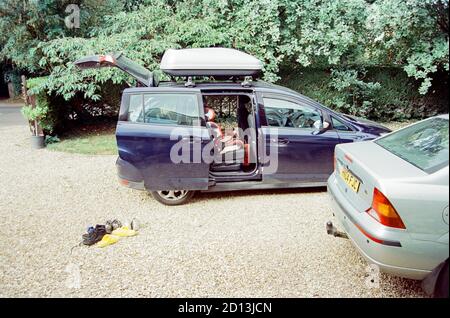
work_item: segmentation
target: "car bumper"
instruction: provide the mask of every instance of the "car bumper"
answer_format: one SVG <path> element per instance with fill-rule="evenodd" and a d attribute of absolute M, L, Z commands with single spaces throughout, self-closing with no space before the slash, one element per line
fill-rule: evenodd
<path fill-rule="evenodd" d="M 430 262 L 427 258 L 427 249 L 433 248 L 433 243 L 425 243 L 417 244 L 411 239 L 409 234 L 405 230 L 395 231 L 387 231 L 385 227 L 376 221 L 366 213 L 357 211 L 347 199 L 344 194 L 340 189 L 337 183 L 336 175 L 333 172 L 328 181 L 328 191 L 331 201 L 334 214 L 357 249 L 364 258 L 371 264 L 376 264 L 382 272 L 388 273 L 407 278 L 416 279 L 420 280 L 426 277 L 438 263 Z M 415 246 L 416 250 L 411 249 Z"/>
<path fill-rule="evenodd" d="M 141 174 L 139 170 L 130 163 L 118 157 L 116 164 L 118 178 L 121 185 L 134 189 L 141 190 L 145 190 L 145 185 Z"/>
<path fill-rule="evenodd" d="M 133 189 L 142 191 L 146 190 L 145 187 L 144 182 L 136 182 L 130 181 L 121 177 L 122 176 L 118 176 L 119 183 L 123 186 Z"/>

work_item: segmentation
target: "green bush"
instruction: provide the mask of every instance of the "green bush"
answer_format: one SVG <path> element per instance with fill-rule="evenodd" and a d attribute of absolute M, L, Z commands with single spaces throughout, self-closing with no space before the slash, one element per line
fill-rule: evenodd
<path fill-rule="evenodd" d="M 113 114 L 118 108 L 118 101 L 108 100 L 113 91 L 104 89 L 107 84 L 119 88 L 135 84 L 130 77 L 116 69 L 77 70 L 72 62 L 85 55 L 102 54 L 119 51 L 151 70 L 159 72 L 159 62 L 164 51 L 169 48 L 210 47 L 227 47 L 239 49 L 256 56 L 264 62 L 263 78 L 270 82 L 281 80 L 288 85 L 299 88 L 309 96 L 344 112 L 375 118 L 399 119 L 421 117 L 440 111 L 442 104 L 435 94 L 436 77 L 449 74 L 448 0 L 350 0 L 330 1 L 308 0 L 131 0 L 113 0 L 109 1 L 79 0 L 82 28 L 70 30 L 64 26 L 65 8 L 72 0 L 52 0 L 30 1 L 2 0 L 0 4 L 0 59 L 5 59 L 33 76 L 44 78 L 33 90 L 36 95 L 46 94 L 52 111 L 58 119 L 54 126 L 63 127 L 61 121 L 93 115 L 97 117 L 107 113 Z M 295 78 L 295 72 L 304 72 L 310 76 L 309 83 L 289 83 L 288 77 Z M 283 65 L 289 65 L 293 74 L 278 72 Z M 401 75 L 379 75 L 389 70 Z"/>
<path fill-rule="evenodd" d="M 423 96 L 430 90 L 433 75 L 439 71 L 449 71 L 448 32 L 443 26 L 448 25 L 448 0 L 342 0 L 338 1 L 294 0 L 230 0 L 224 1 L 202 0 L 146 0 L 130 2 L 122 0 L 102 1 L 96 6 L 93 0 L 80 1 L 86 24 L 76 32 L 62 27 L 62 10 L 69 1 L 46 0 L 37 2 L 26 1 L 28 6 L 12 0 L 4 0 L 4 4 L 0 4 L 0 27 L 11 31 L 2 36 L 0 31 L 0 57 L 10 58 L 15 64 L 33 73 L 48 75 L 40 89 L 62 96 L 68 101 L 80 91 L 84 98 L 96 101 L 102 97 L 100 87 L 108 81 L 118 84 L 132 83 L 129 77 L 117 70 L 106 69 L 78 71 L 71 62 L 85 55 L 107 53 L 114 51 L 121 51 L 150 69 L 158 71 L 158 65 L 164 51 L 169 48 L 224 46 L 240 49 L 256 56 L 264 62 L 264 79 L 272 82 L 279 79 L 279 67 L 284 63 L 290 63 L 298 67 L 309 67 L 327 69 L 337 69 L 341 72 L 358 72 L 356 78 L 349 73 L 352 92 L 358 95 L 374 90 L 362 82 L 360 71 L 369 67 L 392 67 L 405 71 L 408 76 L 418 81 L 418 90 Z M 47 25 L 43 25 L 42 15 L 48 17 Z M 21 24 L 17 25 L 22 16 L 26 17 Z M 14 14 L 1 14 L 13 10 Z"/>
<path fill-rule="evenodd" d="M 52 136 L 48 135 L 45 138 L 45 145 L 53 144 L 56 143 L 60 142 L 60 138 L 56 136 Z"/>
<path fill-rule="evenodd" d="M 445 72 L 435 79 L 435 83 L 442 82 L 442 86 L 435 84 L 435 89 L 425 96 L 421 95 L 418 91 L 418 83 L 408 77 L 406 73 L 397 69 L 383 68 L 369 68 L 361 72 L 345 71 L 332 71 L 316 69 L 297 69 L 286 66 L 282 68 L 280 84 L 291 88 L 337 111 L 383 121 L 399 121 L 411 119 L 419 119 L 442 113 L 448 113 L 448 95 L 446 83 L 449 77 Z"/>
<path fill-rule="evenodd" d="M 366 76 L 366 71 L 360 72 L 353 70 L 332 70 L 329 85 L 333 89 L 340 93 L 341 97 L 334 100 L 335 108 L 339 111 L 354 115 L 359 115 L 365 117 L 376 117 L 371 114 L 376 97 L 381 87 L 380 83 L 376 82 L 366 82 L 362 79 Z"/>

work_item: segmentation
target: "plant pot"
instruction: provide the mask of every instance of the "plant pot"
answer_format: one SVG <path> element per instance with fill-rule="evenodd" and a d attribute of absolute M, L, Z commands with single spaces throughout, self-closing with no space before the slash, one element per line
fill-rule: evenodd
<path fill-rule="evenodd" d="M 31 136 L 31 145 L 33 149 L 41 149 L 45 147 L 45 136 Z"/>

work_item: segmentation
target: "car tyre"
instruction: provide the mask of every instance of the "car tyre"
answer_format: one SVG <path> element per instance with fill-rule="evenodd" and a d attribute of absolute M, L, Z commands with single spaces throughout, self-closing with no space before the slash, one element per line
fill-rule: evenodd
<path fill-rule="evenodd" d="M 446 262 L 441 270 L 436 284 L 434 296 L 436 298 L 448 298 L 449 296 L 449 263 L 447 260 Z"/>
<path fill-rule="evenodd" d="M 165 205 L 172 206 L 181 205 L 186 203 L 193 197 L 195 193 L 194 191 L 182 190 L 168 190 L 166 191 L 152 191 L 150 192 L 154 199 L 161 203 Z"/>

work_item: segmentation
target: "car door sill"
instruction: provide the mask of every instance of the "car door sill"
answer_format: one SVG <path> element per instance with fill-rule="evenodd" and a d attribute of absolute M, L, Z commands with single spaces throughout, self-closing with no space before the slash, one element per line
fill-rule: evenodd
<path fill-rule="evenodd" d="M 220 182 L 210 186 L 207 190 L 203 190 L 200 192 L 209 192 L 232 191 L 250 190 L 267 189 L 273 189 L 296 188 L 321 187 L 325 187 L 327 183 L 325 182 L 308 182 L 286 183 L 265 183 L 261 181 L 243 181 L 239 182 Z"/>

